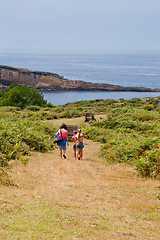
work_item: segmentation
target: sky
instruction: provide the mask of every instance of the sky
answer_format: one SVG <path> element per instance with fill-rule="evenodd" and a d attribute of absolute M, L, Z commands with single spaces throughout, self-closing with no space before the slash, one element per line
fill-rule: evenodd
<path fill-rule="evenodd" d="M 160 18 L 160 0 L 0 0 L 0 51 L 5 50 L 104 50 L 155 50 L 160 49 L 160 32 L 159 28 Z"/>

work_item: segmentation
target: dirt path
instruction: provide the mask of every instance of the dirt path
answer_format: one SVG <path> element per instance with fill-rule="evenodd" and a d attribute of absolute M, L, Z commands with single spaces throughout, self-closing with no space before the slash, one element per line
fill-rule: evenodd
<path fill-rule="evenodd" d="M 10 187 L 8 192 L 8 187 L 2 187 L 1 196 L 1 209 L 4 214 L 4 222 L 1 220 L 2 227 L 1 232 L 2 239 L 99 239 L 144 239 L 154 239 L 158 240 L 160 235 L 160 202 L 156 196 L 159 190 L 160 182 L 153 180 L 146 180 L 137 176 L 135 171 L 130 167 L 126 165 L 109 165 L 98 155 L 100 144 L 85 139 L 84 157 L 83 161 L 74 161 L 71 143 L 67 151 L 67 159 L 60 159 L 58 150 L 48 153 L 32 153 L 31 160 L 26 166 L 18 163 L 13 165 L 11 176 L 19 187 Z M 63 120 L 58 120 L 53 122 L 60 125 Z M 64 122 L 72 123 L 73 120 L 68 120 Z M 3 207 L 6 207 L 6 212 Z"/>

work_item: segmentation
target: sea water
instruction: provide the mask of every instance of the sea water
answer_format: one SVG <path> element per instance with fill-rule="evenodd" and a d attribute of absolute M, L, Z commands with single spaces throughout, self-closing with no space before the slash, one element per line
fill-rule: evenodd
<path fill-rule="evenodd" d="M 111 51 L 88 51 L 81 51 L 81 52 L 65 51 L 61 52 L 55 51 L 45 52 L 0 52 L 0 65 L 6 65 L 21 68 L 26 68 L 30 70 L 45 71 L 59 74 L 70 80 L 82 80 L 90 82 L 105 83 L 123 86 L 139 86 L 154 88 L 160 88 L 160 51 Z M 52 92 L 43 92 L 45 99 L 55 105 L 66 104 L 64 103 L 82 100 L 100 99 L 116 99 L 123 98 L 127 99 L 137 97 L 158 96 L 160 93 L 152 92 L 121 92 L 85 91 Z"/>

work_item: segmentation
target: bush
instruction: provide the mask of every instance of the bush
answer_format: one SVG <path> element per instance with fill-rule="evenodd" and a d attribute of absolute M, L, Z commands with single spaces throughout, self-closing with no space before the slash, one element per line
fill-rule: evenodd
<path fill-rule="evenodd" d="M 16 85 L 12 84 L 8 87 L 9 88 L 0 93 L 0 105 L 3 106 L 16 106 L 22 108 L 33 105 L 38 106 L 45 106 L 47 103 L 48 102 L 44 100 L 43 97 L 42 93 L 40 93 L 34 88 L 30 88 L 26 86 L 19 85 L 15 86 Z"/>
<path fill-rule="evenodd" d="M 50 102 L 46 104 L 46 107 L 51 108 L 55 108 L 55 106 L 51 103 Z"/>
<path fill-rule="evenodd" d="M 54 139 L 55 128 L 52 124 L 43 122 L 38 120 L 33 120 L 32 122 L 31 118 L 22 118 L 10 116 L 9 118 L 0 120 L 0 152 L 2 153 L 1 160 L 1 167 L 6 162 L 6 158 L 9 162 L 10 159 L 18 159 L 23 155 L 28 155 L 31 150 L 40 151 L 46 151 L 52 149 L 53 146 L 52 141 L 53 137 Z"/>
<path fill-rule="evenodd" d="M 136 161 L 134 163 L 135 168 L 136 168 L 141 175 L 145 177 L 152 177 L 160 179 L 160 151 L 159 149 L 155 149 L 150 151 L 145 151 L 143 155 Z"/>
<path fill-rule="evenodd" d="M 27 106 L 27 110 L 34 111 L 40 111 L 40 106 L 36 106 L 32 105 L 33 106 Z"/>

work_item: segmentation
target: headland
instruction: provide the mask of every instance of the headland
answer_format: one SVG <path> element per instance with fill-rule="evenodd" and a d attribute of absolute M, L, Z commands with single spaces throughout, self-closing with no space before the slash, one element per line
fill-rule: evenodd
<path fill-rule="evenodd" d="M 40 91 L 62 91 L 77 90 L 86 91 L 84 90 L 90 91 L 88 90 L 94 91 L 92 90 L 99 91 L 129 91 L 150 92 L 160 92 L 160 89 L 156 88 L 138 87 L 126 87 L 122 86 L 103 83 L 96 83 L 79 80 L 70 80 L 63 77 L 55 73 L 40 71 L 34 71 L 23 68 L 17 68 L 9 66 L 1 65 L 0 66 L 0 88 L 3 89 L 7 89 L 10 84 L 21 85 L 25 85 L 29 87 L 33 87 Z"/>

